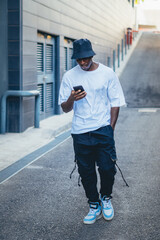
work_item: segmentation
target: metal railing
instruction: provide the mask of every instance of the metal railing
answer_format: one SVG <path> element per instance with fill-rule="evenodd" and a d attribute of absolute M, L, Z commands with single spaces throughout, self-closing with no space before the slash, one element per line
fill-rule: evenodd
<path fill-rule="evenodd" d="M 117 45 L 116 49 L 113 49 L 112 56 L 107 56 L 107 65 L 108 67 L 112 67 L 114 72 L 115 70 L 116 72 L 116 69 L 120 67 L 121 60 L 122 61 L 123 61 L 125 56 L 130 48 L 130 47 L 132 44 L 132 39 L 134 40 L 138 33 L 138 31 L 132 30 L 132 34 L 129 30 L 127 34 L 124 34 L 124 38 L 122 40 L 121 38 L 121 43 L 117 44 Z"/>
<path fill-rule="evenodd" d="M 0 131 L 3 135 L 6 131 L 6 108 L 7 98 L 11 96 L 22 97 L 35 97 L 35 109 L 34 120 L 34 124 L 35 128 L 39 128 L 39 124 L 40 106 L 40 98 L 39 91 L 35 90 L 31 91 L 13 90 L 7 90 L 2 97 L 1 102 L 1 127 Z"/>

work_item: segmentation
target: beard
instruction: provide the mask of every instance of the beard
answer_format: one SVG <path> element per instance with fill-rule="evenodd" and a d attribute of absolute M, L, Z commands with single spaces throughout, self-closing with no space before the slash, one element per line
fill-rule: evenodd
<path fill-rule="evenodd" d="M 92 59 L 87 66 L 80 66 L 82 70 L 87 71 L 89 70 L 93 62 L 92 63 Z"/>

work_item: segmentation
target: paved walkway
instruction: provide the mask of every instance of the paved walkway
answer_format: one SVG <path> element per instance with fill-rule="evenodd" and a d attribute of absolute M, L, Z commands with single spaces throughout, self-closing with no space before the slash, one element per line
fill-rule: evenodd
<path fill-rule="evenodd" d="M 71 126 L 71 122 L 73 113 L 71 112 L 69 113 L 60 115 L 56 115 L 41 121 L 40 124 L 40 128 L 36 129 L 32 127 L 26 130 L 25 132 L 21 133 L 7 133 L 4 135 L 0 134 L 0 171 L 4 169 L 17 161 L 22 158 L 36 150 L 52 141 L 58 135 L 64 131 L 68 130 Z M 117 75 L 120 76 L 129 59 L 141 36 L 141 33 L 139 33 L 129 50 L 127 48 L 127 54 L 128 55 L 124 56 L 124 61 L 120 63 L 120 68 L 117 68 L 116 71 Z M 117 62 L 116 65 L 117 67 Z"/>
<path fill-rule="evenodd" d="M 27 129 L 25 132 L 21 133 L 7 133 L 4 135 L 0 134 L 0 170 L 2 170 L 15 162 L 20 159 L 52 141 L 58 135 L 64 131 L 68 130 L 71 126 L 71 123 L 73 112 L 71 112 L 66 114 L 56 115 L 41 121 L 40 124 L 40 128 L 36 128 L 32 127 Z"/>

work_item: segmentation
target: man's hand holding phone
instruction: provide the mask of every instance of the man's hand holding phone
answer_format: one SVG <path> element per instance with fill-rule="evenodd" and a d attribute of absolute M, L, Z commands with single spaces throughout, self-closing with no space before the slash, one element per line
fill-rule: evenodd
<path fill-rule="evenodd" d="M 75 90 L 72 90 L 70 95 L 67 101 L 62 103 L 61 106 L 64 112 L 66 112 L 66 113 L 72 110 L 73 108 L 74 101 L 77 101 L 84 98 L 87 94 L 84 90 L 85 89 L 81 86 L 76 86 L 72 88 Z"/>
<path fill-rule="evenodd" d="M 85 97 L 87 94 L 84 89 L 83 86 L 79 85 L 81 86 L 76 86 L 72 88 L 74 89 L 71 93 L 72 97 L 73 95 L 74 101 L 77 101 Z"/>

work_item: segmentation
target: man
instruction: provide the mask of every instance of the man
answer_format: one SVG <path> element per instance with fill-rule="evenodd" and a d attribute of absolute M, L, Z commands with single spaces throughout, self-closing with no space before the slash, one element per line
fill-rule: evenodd
<path fill-rule="evenodd" d="M 105 220 L 111 220 L 115 214 L 111 202 L 114 179 L 116 172 L 115 164 L 116 160 L 116 153 L 114 139 L 114 131 L 119 112 L 120 106 L 125 105 L 124 95 L 118 79 L 114 72 L 109 68 L 100 63 L 94 62 L 92 58 L 95 54 L 90 41 L 86 39 L 80 39 L 73 42 L 73 54 L 72 59 L 76 59 L 78 65 L 64 74 L 60 88 L 59 101 L 64 112 L 68 112 L 73 109 L 74 113 L 71 132 L 73 138 L 74 150 L 79 172 L 89 205 L 89 212 L 83 221 L 86 224 L 92 224 L 103 215 Z M 100 175 L 100 195 L 98 194 L 97 185 L 96 164 Z M 78 86 L 77 89 L 74 87 Z"/>

